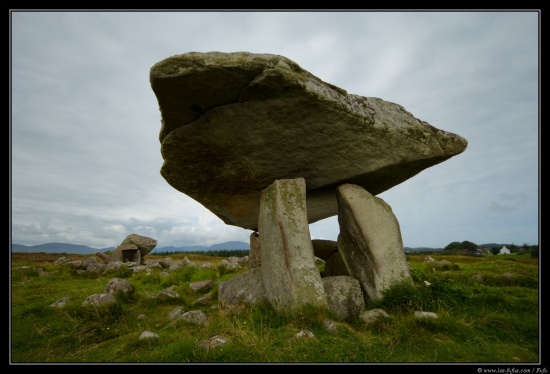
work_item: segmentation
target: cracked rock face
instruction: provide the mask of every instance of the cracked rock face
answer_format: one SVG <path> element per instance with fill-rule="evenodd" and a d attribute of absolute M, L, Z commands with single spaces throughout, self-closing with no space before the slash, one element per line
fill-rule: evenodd
<path fill-rule="evenodd" d="M 468 142 L 461 136 L 438 129 L 415 117 L 400 105 L 379 99 L 351 94 L 314 76 L 286 57 L 268 54 L 254 54 L 245 52 L 225 53 L 216 52 L 202 53 L 193 52 L 170 57 L 155 64 L 150 71 L 150 83 L 158 101 L 162 122 L 160 134 L 161 150 L 164 162 L 160 173 L 172 187 L 198 201 L 228 224 L 257 231 L 260 192 L 276 180 L 302 178 L 306 180 L 308 221 L 310 223 L 338 214 L 334 189 L 345 182 L 359 185 L 374 195 L 381 193 L 421 172 L 464 151 Z"/>

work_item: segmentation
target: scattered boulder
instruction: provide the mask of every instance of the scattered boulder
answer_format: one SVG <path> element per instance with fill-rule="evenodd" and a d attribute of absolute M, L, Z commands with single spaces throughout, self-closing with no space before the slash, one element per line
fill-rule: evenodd
<path fill-rule="evenodd" d="M 118 304 L 117 300 L 112 294 L 108 293 L 103 293 L 99 294 L 94 294 L 88 297 L 82 304 L 82 306 L 86 306 L 91 305 L 98 307 L 107 306 L 113 304 Z"/>
<path fill-rule="evenodd" d="M 145 331 L 140 335 L 139 340 L 148 339 L 157 339 L 161 337 L 157 334 L 149 331 Z"/>
<path fill-rule="evenodd" d="M 471 276 L 472 280 L 480 282 L 485 280 L 486 278 L 485 274 L 477 273 Z"/>
<path fill-rule="evenodd" d="M 218 288 L 218 300 L 223 306 L 234 307 L 243 304 L 253 305 L 267 300 L 266 290 L 264 286 L 260 267 L 255 267 L 243 273 L 234 276 L 225 281 L 219 283 Z"/>
<path fill-rule="evenodd" d="M 294 337 L 290 340 L 305 339 L 310 339 L 315 338 L 315 336 L 311 331 L 307 330 L 301 330 L 301 331 L 294 335 Z"/>
<path fill-rule="evenodd" d="M 218 264 L 218 268 L 228 271 L 232 271 L 237 270 L 241 268 L 240 264 L 237 262 L 233 262 L 229 260 L 225 259 L 222 259 Z"/>
<path fill-rule="evenodd" d="M 199 310 L 193 310 L 195 311 L 191 311 L 183 313 L 183 314 L 176 318 L 176 321 L 184 321 L 200 325 L 206 325 L 208 322 L 208 318 L 204 312 Z"/>
<path fill-rule="evenodd" d="M 64 264 L 70 261 L 67 257 L 63 256 L 59 258 L 55 261 L 54 260 L 54 264 Z"/>
<path fill-rule="evenodd" d="M 437 319 L 438 317 L 438 315 L 437 314 L 433 312 L 415 311 L 414 314 L 415 317 L 419 319 L 424 318 L 428 318 Z"/>
<path fill-rule="evenodd" d="M 69 297 L 63 297 L 61 298 L 55 302 L 49 305 L 51 307 L 63 308 L 70 299 Z"/>
<path fill-rule="evenodd" d="M 334 333 L 338 331 L 338 328 L 336 322 L 333 321 L 328 319 L 324 319 L 326 320 L 323 320 L 323 325 L 326 330 Z"/>
<path fill-rule="evenodd" d="M 172 258 L 168 257 L 165 257 L 159 261 L 160 265 L 165 269 L 169 268 L 170 266 L 173 262 Z"/>
<path fill-rule="evenodd" d="M 177 298 L 181 296 L 175 291 L 175 285 L 173 285 L 169 287 L 157 293 L 156 293 L 149 295 L 149 298 L 156 299 L 154 298 L 164 299 L 168 299 Z"/>
<path fill-rule="evenodd" d="M 104 253 L 102 252 L 97 252 L 96 255 L 101 258 L 104 263 L 109 263 L 110 259 L 111 258 Z"/>
<path fill-rule="evenodd" d="M 185 308 L 183 306 L 179 306 L 169 312 L 168 318 L 171 320 L 175 320 L 176 319 L 185 312 Z"/>
<path fill-rule="evenodd" d="M 359 281 L 348 276 L 332 276 L 322 278 L 323 285 L 326 293 L 328 309 L 338 316 L 342 320 L 348 320 L 352 317 L 360 314 L 365 309 L 365 302 Z"/>
<path fill-rule="evenodd" d="M 63 263 L 67 264 L 73 268 L 77 270 L 81 269 L 85 269 L 84 265 L 83 267 L 84 261 L 82 260 L 73 260 L 75 261 L 61 262 L 59 263 Z"/>
<path fill-rule="evenodd" d="M 387 318 L 390 316 L 389 315 L 386 311 L 382 309 L 376 308 L 377 309 L 368 310 L 361 313 L 359 317 L 364 323 L 369 324 L 373 323 L 381 319 L 382 318 Z"/>
<path fill-rule="evenodd" d="M 51 275 L 53 273 L 49 272 L 48 272 L 42 269 L 38 269 L 37 272 L 39 277 L 46 277 Z"/>
<path fill-rule="evenodd" d="M 212 299 L 212 292 L 210 292 L 208 293 L 196 300 L 192 303 L 193 306 L 202 305 L 206 305 L 210 303 Z"/>
<path fill-rule="evenodd" d="M 116 261 L 114 262 L 108 262 L 105 266 L 104 271 L 107 272 L 116 272 L 120 270 L 121 268 L 126 267 L 126 268 L 130 267 L 130 264 L 127 262 Z"/>
<path fill-rule="evenodd" d="M 202 281 L 194 282 L 189 284 L 189 287 L 196 293 L 203 293 L 207 292 L 213 288 L 215 283 L 211 280 L 204 280 Z"/>
<path fill-rule="evenodd" d="M 216 335 L 209 338 L 205 339 L 199 343 L 199 346 L 205 350 L 208 351 L 216 347 L 222 346 L 226 344 L 228 342 L 228 338 L 222 335 Z"/>
<path fill-rule="evenodd" d="M 85 261 L 83 264 L 83 268 L 88 272 L 98 273 L 99 274 L 104 272 L 106 268 L 106 264 L 102 263 L 92 262 L 87 263 L 87 265 Z"/>
<path fill-rule="evenodd" d="M 104 290 L 104 293 L 111 294 L 116 294 L 119 292 L 126 294 L 131 294 L 134 290 L 134 289 L 131 283 L 127 280 L 119 278 L 114 278 L 109 281 Z"/>

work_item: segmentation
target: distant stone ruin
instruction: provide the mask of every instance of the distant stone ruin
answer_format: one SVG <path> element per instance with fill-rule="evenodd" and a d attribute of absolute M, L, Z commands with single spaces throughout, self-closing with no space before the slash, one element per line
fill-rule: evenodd
<path fill-rule="evenodd" d="M 157 240 L 152 238 L 136 234 L 129 234 L 123 241 L 112 253 L 110 257 L 101 252 L 95 253 L 106 263 L 123 262 L 133 262 L 139 264 L 143 264 L 143 257 L 153 250 L 157 244 Z"/>
<path fill-rule="evenodd" d="M 398 222 L 389 205 L 375 196 L 429 168 L 463 152 L 468 142 L 458 135 L 440 130 L 416 118 L 400 105 L 375 98 L 351 94 L 314 76 L 286 57 L 268 54 L 204 52 L 192 52 L 170 57 L 155 64 L 150 71 L 150 83 L 158 101 L 162 122 L 160 133 L 161 151 L 164 161 L 160 173 L 172 187 L 201 203 L 226 223 L 251 230 L 250 270 L 219 286 L 219 300 L 257 302 L 264 294 L 275 309 L 285 311 L 309 305 L 325 307 L 344 302 L 327 296 L 327 287 L 338 290 L 349 302 L 359 290 L 364 302 L 380 298 L 384 290 L 397 283 L 412 281 L 406 261 Z M 311 241 L 308 224 L 338 214 L 340 234 L 336 243 Z M 314 265 L 317 251 L 327 263 L 323 277 Z"/>

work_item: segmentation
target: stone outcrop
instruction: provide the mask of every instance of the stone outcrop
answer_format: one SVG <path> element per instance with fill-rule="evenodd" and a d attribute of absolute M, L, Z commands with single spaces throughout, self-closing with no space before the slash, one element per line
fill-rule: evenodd
<path fill-rule="evenodd" d="M 403 182 L 424 170 L 463 152 L 468 142 L 458 135 L 441 130 L 415 117 L 400 105 L 377 98 L 349 94 L 345 90 L 323 81 L 284 56 L 243 52 L 227 53 L 214 52 L 202 53 L 192 52 L 170 57 L 155 64 L 150 70 L 150 83 L 158 101 L 162 122 L 160 134 L 161 150 L 164 162 L 160 173 L 172 187 L 198 201 L 228 224 L 257 231 L 261 192 L 276 180 L 304 178 L 307 192 L 307 221 L 311 223 L 337 214 L 335 187 L 346 183 L 357 184 L 375 196 Z"/>
<path fill-rule="evenodd" d="M 337 240 L 339 251 L 351 277 L 359 281 L 367 299 L 372 300 L 380 299 L 384 290 L 398 283 L 405 282 L 412 282 L 409 269 L 403 247 L 399 224 L 389 205 L 381 199 L 374 196 L 359 186 L 351 184 L 345 184 L 337 187 L 337 194 L 339 209 L 338 219 L 340 226 L 340 233 Z"/>

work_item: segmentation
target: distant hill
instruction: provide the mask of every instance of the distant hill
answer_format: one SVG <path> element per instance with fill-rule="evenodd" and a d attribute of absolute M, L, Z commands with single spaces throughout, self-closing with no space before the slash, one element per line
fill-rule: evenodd
<path fill-rule="evenodd" d="M 224 243 L 216 244 L 213 245 L 209 247 L 208 246 L 208 250 L 214 250 L 233 249 L 245 249 L 249 251 L 250 247 L 249 243 L 240 241 L 229 241 Z"/>
<path fill-rule="evenodd" d="M 113 251 L 116 247 L 110 247 L 99 249 L 90 247 L 83 245 L 78 245 L 66 243 L 48 243 L 32 246 L 28 246 L 17 244 L 12 244 L 11 247 L 12 252 L 33 252 L 56 253 L 89 254 L 94 254 L 98 252 L 104 252 Z M 209 246 L 183 246 L 177 247 L 173 246 L 161 247 L 157 247 L 151 252 L 187 252 L 198 251 L 221 250 L 238 250 L 240 249 L 247 250 L 251 249 L 249 243 L 241 241 L 230 241 L 222 243 L 216 244 Z M 443 248 L 417 247 L 404 247 L 405 252 L 436 252 L 443 251 Z M 510 246 L 509 244 L 488 243 L 479 245 L 480 248 L 484 247 L 489 248 L 497 247 L 500 248 L 505 245 Z"/>
<path fill-rule="evenodd" d="M 164 247 L 158 247 L 153 250 L 152 253 L 157 252 L 186 252 L 195 251 L 234 250 L 240 250 L 238 249 L 247 250 L 251 249 L 249 243 L 241 241 L 230 241 L 222 243 L 216 244 L 209 246 L 188 246 L 176 247 L 172 246 Z"/>
<path fill-rule="evenodd" d="M 109 251 L 114 249 L 114 247 L 110 248 L 106 248 L 100 249 L 90 247 L 83 245 L 78 245 L 66 243 L 48 243 L 44 244 L 36 245 L 32 246 L 28 246 L 17 244 L 12 244 L 12 252 L 32 252 L 55 253 L 62 253 L 85 254 L 94 254 L 99 251 L 104 252 Z"/>
<path fill-rule="evenodd" d="M 162 248 L 157 247 L 153 249 L 152 253 L 157 252 L 180 252 L 199 251 L 203 251 L 208 250 L 208 246 L 182 246 L 178 247 L 172 246 L 168 246 L 166 247 L 160 247 Z"/>
<path fill-rule="evenodd" d="M 88 254 L 94 254 L 98 252 L 105 252 L 112 251 L 117 247 L 111 247 L 99 249 L 90 247 L 83 245 L 78 245 L 67 243 L 48 243 L 44 244 L 29 246 L 17 244 L 12 244 L 11 247 L 12 252 L 32 252 L 55 253 Z M 242 249 L 249 250 L 249 243 L 240 241 L 230 241 L 223 243 L 215 244 L 211 246 L 185 246 L 177 247 L 173 246 L 163 247 L 157 247 L 151 252 L 182 252 L 197 251 L 220 250 L 228 249 L 226 250 Z"/>

